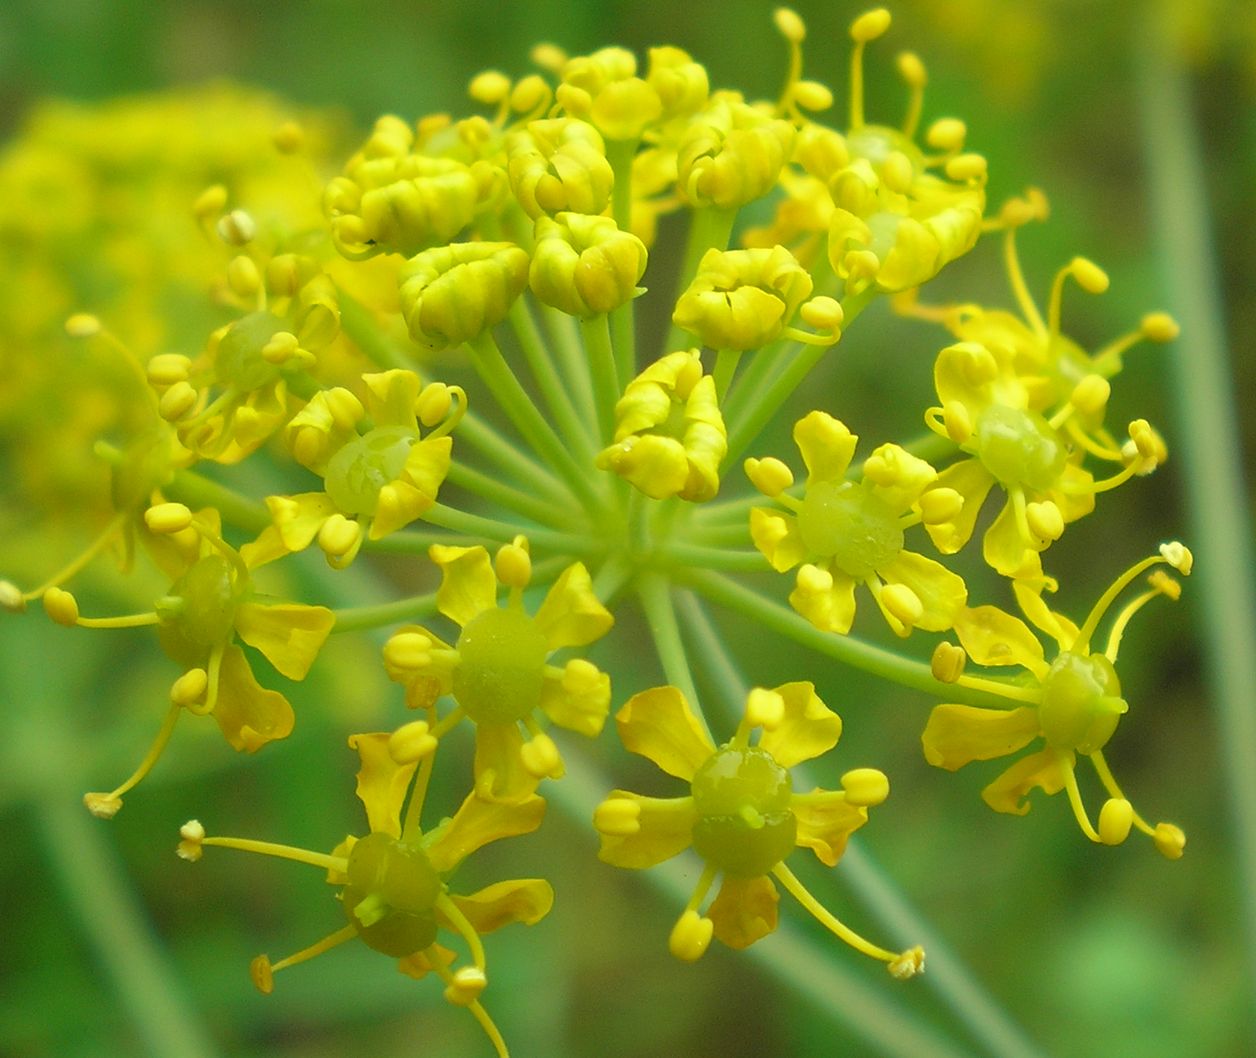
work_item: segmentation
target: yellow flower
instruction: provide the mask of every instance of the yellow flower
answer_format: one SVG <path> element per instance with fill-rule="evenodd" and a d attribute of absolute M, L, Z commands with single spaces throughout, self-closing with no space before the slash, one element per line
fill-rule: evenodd
<path fill-rule="evenodd" d="M 949 628 L 968 597 L 963 580 L 936 561 L 904 549 L 903 529 L 949 512 L 936 502 L 922 507 L 922 496 L 938 477 L 932 467 L 895 444 L 882 445 L 865 461 L 862 481 L 846 479 L 857 440 L 841 422 L 818 410 L 797 421 L 793 435 L 809 473 L 801 500 L 783 491 L 792 484 L 792 473 L 778 460 L 747 460 L 746 469 L 754 484 L 793 513 L 755 507 L 749 520 L 753 542 L 776 570 L 784 572 L 802 564 L 789 603 L 818 628 L 844 634 L 850 630 L 856 610 L 855 588 L 866 583 L 890 627 L 899 635 L 907 635 L 914 626 L 937 632 Z"/>
<path fill-rule="evenodd" d="M 122 805 L 122 795 L 142 780 L 162 752 L 182 711 L 213 716 L 231 747 L 251 753 L 268 742 L 288 736 L 294 724 L 293 708 L 282 693 L 261 687 L 238 640 L 258 650 L 282 675 L 294 680 L 304 679 L 336 619 L 326 607 L 269 601 L 253 587 L 250 566 L 222 538 L 218 511 L 210 510 L 194 515 L 182 504 L 162 504 L 146 511 L 147 550 L 173 583 L 150 612 L 117 617 L 85 618 L 80 615 L 72 594 L 54 586 L 44 596 L 44 607 L 52 618 L 63 625 L 96 628 L 156 626 L 158 641 L 166 654 L 186 671 L 172 686 L 166 719 L 146 757 L 128 779 L 109 793 L 87 793 L 83 802 L 96 816 L 111 818 Z"/>
<path fill-rule="evenodd" d="M 571 315 L 585 318 L 612 311 L 644 292 L 637 284 L 645 273 L 647 253 L 644 243 L 634 235 L 620 230 L 612 218 L 560 212 L 556 218 L 539 217 L 535 227 L 536 243 L 529 271 L 529 284 L 538 300 Z"/>
<path fill-rule="evenodd" d="M 1090 840 L 1111 845 L 1123 843 L 1132 825 L 1151 837 L 1164 856 L 1179 858 L 1186 840 L 1178 827 L 1165 823 L 1152 826 L 1134 811 L 1111 775 L 1102 751 L 1130 706 L 1122 696 L 1115 665 L 1122 636 L 1132 616 L 1158 594 L 1177 599 L 1179 585 L 1159 571 L 1149 578 L 1150 587 L 1130 602 L 1113 621 L 1105 649 L 1098 653 L 1090 648 L 1098 626 L 1121 592 L 1149 568 L 1165 563 L 1186 576 L 1193 565 L 1190 552 L 1179 543 L 1162 545 L 1160 553 L 1134 564 L 1105 591 L 1080 628 L 1064 616 L 1050 610 L 1037 589 L 1020 580 L 1013 585 L 1020 608 L 1031 623 L 1059 645 L 1055 659 L 1047 663 L 1041 642 L 1024 622 L 990 605 L 963 611 L 954 626 L 966 654 L 980 665 L 1024 668 L 1026 678 L 1009 682 L 958 675 L 950 682 L 1000 695 L 1014 705 L 1006 710 L 955 704 L 935 706 L 922 737 L 927 761 L 953 771 L 971 762 L 1010 755 L 1041 738 L 1042 748 L 1018 760 L 983 790 L 984 801 L 997 811 L 1023 815 L 1031 808 L 1025 796 L 1036 787 L 1051 795 L 1065 789 L 1079 826 Z M 1108 796 L 1095 827 L 1086 813 L 1074 771 L 1078 756 L 1089 757 Z"/>
<path fill-rule="evenodd" d="M 715 395 L 714 378 L 704 374 L 697 350 L 672 353 L 655 362 L 630 382 L 616 406 L 616 426 L 613 442 L 597 456 L 597 466 L 620 475 L 653 500 L 675 496 L 697 502 L 712 498 L 719 489 L 719 467 L 727 450 L 727 433 Z"/>
<path fill-rule="evenodd" d="M 469 795 L 454 815 L 426 833 L 419 826 L 429 769 L 422 770 L 417 784 L 415 762 L 398 763 L 390 756 L 387 732 L 352 735 L 348 743 L 360 756 L 356 793 L 367 813 L 368 833 L 347 837 L 328 854 L 244 838 L 208 836 L 199 820 L 183 826 L 177 854 L 189 861 L 199 860 L 205 847 L 223 847 L 299 861 L 326 870 L 326 882 L 339 888 L 338 898 L 349 923 L 305 949 L 275 963 L 262 954 L 250 964 L 251 978 L 262 993 L 272 992 L 274 973 L 305 961 L 355 937 L 374 950 L 398 960 L 399 972 L 418 979 L 433 971 L 446 983 L 445 999 L 469 1008 L 502 1055 L 506 1046 L 478 1000 L 489 980 L 481 935 L 513 922 L 533 925 L 548 913 L 554 900 L 551 885 L 542 879 L 520 879 L 498 882 L 465 896 L 450 891 L 448 878 L 469 855 L 490 842 L 535 831 L 544 817 L 544 801 L 534 796 L 510 805 L 493 804 Z M 461 938 L 470 952 L 470 964 L 453 970 L 456 954 L 436 940 L 442 930 Z M 404 827 L 401 812 L 410 793 Z"/>
<path fill-rule="evenodd" d="M 295 458 L 324 479 L 324 491 L 290 496 L 271 496 L 267 502 L 274 524 L 242 551 L 254 565 L 306 548 L 316 539 L 332 567 L 343 568 L 354 560 L 364 539 L 378 540 L 409 524 L 433 506 L 450 464 L 452 441 L 448 435 L 465 412 L 465 397 L 460 388 L 433 382 L 424 388 L 415 373 L 400 369 L 361 376 L 366 390 L 365 406 L 347 389 L 322 390 L 289 423 L 284 436 Z"/>
<path fill-rule="evenodd" d="M 538 712 L 559 726 L 592 737 L 601 732 L 610 703 L 610 678 L 584 659 L 570 659 L 562 668 L 547 662 L 554 650 L 593 643 L 610 629 L 614 619 L 593 593 L 589 574 L 581 562 L 569 566 L 552 585 L 535 614 L 525 612 L 522 595 L 532 576 L 526 540 L 521 536 L 499 550 L 495 569 L 485 548 L 433 545 L 429 554 L 443 572 L 437 600 L 439 611 L 462 629 L 452 647 L 421 627 L 406 627 L 392 637 L 384 652 L 390 678 L 405 685 L 410 706 L 434 709 L 437 697 L 451 695 L 456 706 L 437 724 L 434 715 L 417 734 L 426 754 L 435 748 L 436 740 L 465 717 L 476 726 L 475 789 L 486 799 L 508 801 L 531 796 L 540 778 L 561 776 L 564 768 L 557 748 L 538 718 Z M 496 603 L 499 584 L 510 590 L 504 607 Z"/>
<path fill-rule="evenodd" d="M 830 751 L 839 739 L 843 723 L 816 695 L 811 683 L 799 682 L 749 692 L 743 719 L 731 741 L 716 747 L 679 689 L 661 686 L 632 696 L 615 717 L 623 745 L 691 786 L 688 795 L 664 800 L 615 789 L 595 810 L 594 823 L 601 836 L 600 859 L 616 866 L 641 870 L 693 848 L 706 864 L 701 879 L 671 935 L 670 948 L 676 957 L 690 961 L 702 956 L 713 936 L 732 948 L 744 948 L 776 929 L 778 894 L 771 874 L 829 929 L 856 949 L 887 963 L 894 976 L 909 977 L 923 968 L 923 950 L 916 948 L 899 955 L 874 946 L 843 925 L 817 902 L 782 861 L 796 847 L 808 847 L 828 866 L 837 865 L 851 833 L 867 822 L 867 809 L 884 801 L 890 789 L 884 774 L 872 769 L 855 769 L 842 776 L 842 790 L 795 793 L 789 768 Z M 703 917 L 698 910 L 719 874 L 724 878 L 719 892 Z M 749 740 L 756 729 L 760 733 L 754 746 Z"/>

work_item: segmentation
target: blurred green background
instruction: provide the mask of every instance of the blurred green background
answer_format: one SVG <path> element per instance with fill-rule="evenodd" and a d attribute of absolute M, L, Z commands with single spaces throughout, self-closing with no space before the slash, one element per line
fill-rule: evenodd
<path fill-rule="evenodd" d="M 259 950 L 278 958 L 335 928 L 338 911 L 315 871 L 223 852 L 191 867 L 173 858 L 178 824 L 198 815 L 218 830 L 325 848 L 359 825 L 345 731 L 397 724 L 401 697 L 379 672 L 376 643 L 351 637 L 332 643 L 307 683 L 289 688 L 300 717 L 295 735 L 255 757 L 236 756 L 210 730 L 186 723 L 159 768 L 112 825 L 91 820 L 78 804 L 82 790 L 108 785 L 152 734 L 170 667 L 143 634 L 65 632 L 36 612 L 0 623 L 0 886 L 7 923 L 0 951 L 0 1053 L 20 1058 L 152 1055 L 220 1056 L 484 1055 L 489 1049 L 469 1016 L 444 1004 L 434 982 L 411 982 L 356 944 L 283 974 L 272 997 L 256 995 L 244 970 Z M 1135 708 L 1109 749 L 1114 770 L 1144 815 L 1178 821 L 1190 836 L 1185 858 L 1168 864 L 1141 840 L 1112 851 L 1089 846 L 1058 797 L 1019 819 L 989 813 L 978 794 L 995 770 L 977 765 L 955 776 L 926 767 L 917 740 L 931 701 L 757 639 L 718 614 L 743 670 L 763 685 L 808 675 L 848 724 L 833 769 L 875 763 L 895 786 L 860 844 L 1043 1055 L 1238 1056 L 1255 1053 L 1251 983 L 1239 908 L 1240 879 L 1217 725 L 1201 671 L 1200 599 L 1189 581 L 1181 604 L 1145 611 L 1122 646 L 1122 687 Z M 1056 268 L 1080 252 L 1108 269 L 1113 286 L 1101 299 L 1068 292 L 1065 329 L 1092 349 L 1169 301 L 1161 279 L 1175 267 L 1172 248 L 1157 258 L 1138 85 L 1147 21 L 1165 16 L 1188 82 L 1207 185 L 1187 190 L 1210 205 L 1238 398 L 1256 394 L 1255 321 L 1252 172 L 1256 172 L 1256 16 L 1251 5 L 904 0 L 888 41 L 870 52 L 871 117 L 896 122 L 903 102 L 889 59 L 901 47 L 919 51 L 931 71 L 925 119 L 953 113 L 969 122 L 971 146 L 990 158 L 992 204 L 1035 184 L 1052 199 L 1051 222 L 1025 230 L 1020 243 L 1032 289 L 1042 297 Z M 771 97 L 782 80 L 786 51 L 770 29 L 771 4 L 554 2 L 154 2 L 150 0 L 11 0 L 0 9 L 0 132 L 16 138 L 41 99 L 92 101 L 225 79 L 273 92 L 254 128 L 235 129 L 208 106 L 171 112 L 167 141 L 202 152 L 262 152 L 272 118 L 319 109 L 318 135 L 347 148 L 378 113 L 463 112 L 467 79 L 488 66 L 523 73 L 531 44 L 550 39 L 575 54 L 606 44 L 683 46 L 709 68 L 713 85 Z M 850 996 L 805 999 L 753 959 L 715 947 L 697 967 L 679 966 L 665 951 L 676 904 L 641 878 L 600 865 L 587 821 L 553 809 L 540 834 L 489 849 L 472 866 L 485 880 L 540 872 L 554 881 L 559 901 L 547 921 L 492 938 L 490 1008 L 519 1058 L 874 1054 L 899 1048 L 869 1041 L 849 1026 Z M 86 536 L 58 515 L 55 501 L 83 470 L 84 404 L 11 407 L 26 357 L 70 356 L 58 331 L 38 323 L 90 305 L 56 301 L 116 296 L 120 273 L 164 315 L 141 340 L 193 352 L 212 319 L 193 296 L 174 294 L 157 278 L 134 279 L 131 253 L 89 263 L 90 237 L 47 258 L 68 284 L 15 279 L 0 303 L 0 574 L 34 579 Z M 913 435 L 929 391 L 928 358 L 944 340 L 938 332 L 873 309 L 851 332 L 821 382 L 826 404 L 872 444 Z M 1184 467 L 1177 461 L 1108 497 L 1050 552 L 1064 611 L 1080 614 L 1120 569 L 1187 526 Z M 878 1016 L 892 1041 L 898 1017 L 931 1025 L 961 1054 L 985 1053 L 927 977 L 902 987 L 834 942 L 831 958 L 906 1013 Z M 1161 424 L 1172 451 L 1180 433 L 1163 347 L 1133 353 L 1117 388 L 1120 413 Z M 843 92 L 852 4 L 807 3 L 807 73 Z M 1006 287 L 993 240 L 947 272 L 934 295 L 1006 304 Z M 37 199 L 0 205 L 4 269 L 21 273 L 34 237 L 63 238 Z M 886 928 L 838 870 L 800 872 L 842 917 L 873 937 Z M 85 589 L 101 608 L 125 606 L 129 585 L 101 569 Z M 636 776 L 620 755 L 568 743 L 568 754 L 586 756 L 628 787 Z M 384 579 L 415 583 L 414 569 L 401 564 L 361 571 L 357 591 L 378 596 Z M 1251 457 L 1256 426 L 1246 415 L 1234 448 Z M 431 797 L 451 809 L 461 781 L 447 777 Z M 212 160 L 184 174 L 189 188 L 216 177 Z M 163 248 L 174 270 L 191 223 Z M 297 571 L 313 593 L 316 565 Z"/>

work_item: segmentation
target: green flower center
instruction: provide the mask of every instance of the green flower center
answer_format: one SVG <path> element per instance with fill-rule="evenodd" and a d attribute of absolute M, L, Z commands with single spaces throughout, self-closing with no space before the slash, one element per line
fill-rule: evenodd
<path fill-rule="evenodd" d="M 440 877 L 424 852 L 384 833 L 375 832 L 363 837 L 354 844 L 348 859 L 348 882 L 342 892 L 343 905 L 348 919 L 368 946 L 389 956 L 403 958 L 431 946 L 437 935 L 435 903 L 442 890 Z"/>
<path fill-rule="evenodd" d="M 339 510 L 347 514 L 373 515 L 377 508 L 380 488 L 398 480 L 413 446 L 419 439 L 417 431 L 402 425 L 377 428 L 343 446 L 330 458 L 324 475 L 326 493 Z"/>
<path fill-rule="evenodd" d="M 276 333 L 287 329 L 284 322 L 269 312 L 260 311 L 248 315 L 233 323 L 218 343 L 215 355 L 215 370 L 219 379 L 241 392 L 252 392 L 279 378 L 280 367 L 263 358 L 262 351 Z"/>
<path fill-rule="evenodd" d="M 1110 661 L 1102 654 L 1082 655 L 1065 651 L 1056 658 L 1043 682 L 1043 699 L 1039 709 L 1041 727 L 1047 743 L 1057 748 L 1074 750 L 1085 755 L 1102 749 L 1114 732 L 1120 717 L 1129 707 L 1121 697 L 1119 679 Z"/>
<path fill-rule="evenodd" d="M 543 635 L 536 627 L 533 618 L 517 608 L 494 609 L 478 614 L 463 628 L 456 645 L 460 662 L 453 675 L 453 695 L 474 722 L 513 723 L 523 719 L 539 706 L 544 682 L 544 667 L 549 648 Z"/>
<path fill-rule="evenodd" d="M 918 146 L 899 129 L 877 125 L 865 125 L 846 134 L 846 142 L 851 158 L 864 158 L 875 167 L 880 166 L 892 151 L 898 151 L 907 157 L 918 174 L 924 167 L 923 154 Z"/>
<path fill-rule="evenodd" d="M 751 878 L 765 875 L 786 857 L 796 844 L 797 823 L 789 807 L 792 790 L 791 775 L 765 749 L 725 745 L 706 761 L 695 774 L 691 788 L 698 816 L 693 832 L 693 847 L 702 857 L 735 878 Z"/>
<path fill-rule="evenodd" d="M 863 579 L 896 557 L 903 548 L 903 533 L 894 510 L 879 497 L 867 483 L 845 482 L 821 482 L 809 486 L 798 514 L 799 530 L 809 553 L 813 555 L 831 557 L 835 565 L 852 578 Z"/>
<path fill-rule="evenodd" d="M 202 665 L 210 648 L 226 645 L 233 636 L 236 611 L 243 595 L 244 587 L 235 583 L 235 568 L 225 556 L 214 553 L 201 558 L 171 586 L 168 597 L 179 601 L 167 608 L 159 603 L 158 612 L 162 619 L 158 629 L 159 641 L 168 655 L 174 660 L 189 667 Z"/>
<path fill-rule="evenodd" d="M 987 470 L 1004 486 L 1025 486 L 1038 491 L 1045 491 L 1055 486 L 1066 464 L 1067 450 L 1045 419 L 1036 412 L 1017 409 L 994 403 L 980 414 L 975 425 L 976 453 Z"/>

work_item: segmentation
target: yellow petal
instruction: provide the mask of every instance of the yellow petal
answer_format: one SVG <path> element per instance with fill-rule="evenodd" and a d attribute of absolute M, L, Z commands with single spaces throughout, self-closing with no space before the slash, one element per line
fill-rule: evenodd
<path fill-rule="evenodd" d="M 1020 815 L 1026 814 L 1032 805 L 1024 798 L 1035 787 L 1042 788 L 1048 796 L 1057 793 L 1063 788 L 1067 770 L 1072 768 L 1072 753 L 1065 754 L 1050 747 L 1018 760 L 983 790 L 982 796 L 986 803 L 996 811 Z"/>
<path fill-rule="evenodd" d="M 335 615 L 326 607 L 295 604 L 268 605 L 247 601 L 237 608 L 235 627 L 239 637 L 262 653 L 280 673 L 295 681 L 304 679 L 335 622 Z"/>
<path fill-rule="evenodd" d="M 839 481 L 844 478 L 857 444 L 857 439 L 842 422 L 821 411 L 813 411 L 796 423 L 793 432 L 793 437 L 808 470 L 807 484 L 820 481 Z"/>
<path fill-rule="evenodd" d="M 483 547 L 457 547 L 433 545 L 429 552 L 430 558 L 442 569 L 443 579 L 437 594 L 437 601 L 440 612 L 463 628 L 480 613 L 496 606 L 497 583 L 487 550 Z"/>
<path fill-rule="evenodd" d="M 555 724 L 591 737 L 596 737 L 602 729 L 608 714 L 611 694 L 610 678 L 587 661 L 577 659 L 568 663 L 561 675 L 552 676 L 547 673 L 543 686 L 540 707 Z"/>
<path fill-rule="evenodd" d="M 1041 734 L 1037 708 L 1021 707 L 1007 711 L 981 708 L 957 704 L 944 704 L 933 708 L 922 737 L 925 757 L 930 764 L 953 771 L 975 760 L 985 760 L 1004 756 L 1019 750 Z"/>
<path fill-rule="evenodd" d="M 483 799 L 511 803 L 521 801 L 533 796 L 539 781 L 524 768 L 521 756 L 523 741 L 518 725 L 514 723 L 499 724 L 484 722 L 476 725 L 476 751 L 473 765 L 477 792 Z"/>
<path fill-rule="evenodd" d="M 1020 532 L 1015 515 L 1013 502 L 1010 496 L 999 514 L 983 536 L 983 557 L 990 566 L 1004 576 L 1013 577 L 1025 575 L 1027 562 L 1031 568 L 1035 557 L 1034 552 Z"/>
<path fill-rule="evenodd" d="M 446 478 L 451 461 L 452 439 L 446 436 L 435 438 L 424 438 L 411 447 L 402 472 L 402 478 L 427 498 L 429 506 L 436 498 L 440 487 Z"/>
<path fill-rule="evenodd" d="M 554 896 L 550 883 L 540 879 L 518 879 L 496 883 L 468 896 L 450 894 L 452 900 L 478 933 L 489 933 L 505 925 L 516 922 L 532 925 L 544 918 L 552 907 Z"/>
<path fill-rule="evenodd" d="M 692 797 L 666 799 L 652 798 L 621 790 L 613 790 L 606 802 L 629 802 L 636 807 L 639 828 L 633 833 L 602 834 L 598 857 L 611 865 L 633 869 L 647 868 L 675 856 L 691 845 L 693 827 L 697 817 Z"/>
<path fill-rule="evenodd" d="M 771 730 L 764 730 L 757 744 L 772 755 L 781 766 L 788 769 L 803 761 L 813 759 L 833 748 L 839 740 L 842 730 L 842 719 L 826 706 L 815 693 L 814 685 L 808 682 L 792 682 L 773 689 L 783 698 L 785 705 L 784 717 L 780 724 Z"/>
<path fill-rule="evenodd" d="M 1055 487 L 1050 490 L 1048 495 L 1058 506 L 1066 524 L 1076 521 L 1093 511 L 1095 507 L 1095 493 L 1088 490 L 1094 481 L 1093 475 L 1082 467 L 1068 463 L 1060 474 Z"/>
<path fill-rule="evenodd" d="M 796 798 L 789 805 L 797 822 L 796 844 L 813 850 L 818 859 L 828 866 L 834 866 L 843 854 L 850 835 L 867 821 L 867 808 L 852 806 L 838 793 L 816 797 L 829 792 L 816 790 L 808 798 L 815 797 L 815 800 Z"/>
<path fill-rule="evenodd" d="M 746 879 L 741 879 L 725 876 L 717 897 L 706 911 L 714 926 L 714 936 L 727 946 L 741 950 L 777 929 L 779 897 L 775 886 L 768 876 Z"/>
<path fill-rule="evenodd" d="M 422 382 L 418 375 L 411 371 L 402 369 L 394 369 L 383 372 L 363 374 L 362 380 L 366 387 L 366 411 L 376 426 L 401 426 L 412 427 L 416 425 L 415 409 Z"/>
<path fill-rule="evenodd" d="M 1047 669 L 1041 644 L 1025 623 L 991 605 L 974 608 L 964 608 L 955 620 L 954 627 L 965 650 L 976 664 L 988 666 L 1023 666 L 1040 679 L 1044 677 Z"/>
<path fill-rule="evenodd" d="M 1041 596 L 1042 584 L 1034 585 L 1017 579 L 1012 585 L 1018 604 L 1022 611 L 1033 625 L 1055 639 L 1061 650 L 1069 650 L 1076 641 L 1079 631 L 1078 626 L 1065 616 L 1050 609 Z"/>
<path fill-rule="evenodd" d="M 213 714 L 229 743 L 237 750 L 254 751 L 269 741 L 285 737 L 292 731 L 294 716 L 290 703 L 281 693 L 263 688 L 258 684 L 240 647 L 230 643 L 225 649 L 221 666 L 218 694 Z"/>
<path fill-rule="evenodd" d="M 565 570 L 549 590 L 534 618 L 535 627 L 542 633 L 550 650 L 587 644 L 605 635 L 615 620 L 593 593 L 591 579 L 584 564 L 577 562 Z"/>
<path fill-rule="evenodd" d="M 856 613 L 855 581 L 841 570 L 829 568 L 828 579 L 810 572 L 815 567 L 802 567 L 788 601 L 792 607 L 818 629 L 844 635 L 849 631 Z"/>
<path fill-rule="evenodd" d="M 944 554 L 953 554 L 959 551 L 972 536 L 977 518 L 995 479 L 977 459 L 964 459 L 943 470 L 936 480 L 935 487 L 953 489 L 963 497 L 963 506 L 955 518 L 948 522 L 926 525 L 926 529 L 937 548 Z"/>
<path fill-rule="evenodd" d="M 545 800 L 534 795 L 518 802 L 493 802 L 482 799 L 473 792 L 463 802 L 454 817 L 443 826 L 437 837 L 427 849 L 430 860 L 437 871 L 442 874 L 452 870 L 464 859 L 479 848 L 501 838 L 531 833 L 540 826 L 545 810 Z"/>
<path fill-rule="evenodd" d="M 398 968 L 401 973 L 414 978 L 421 978 L 438 967 L 449 967 L 457 957 L 455 952 L 438 944 L 433 944 L 428 948 L 412 954 L 398 961 Z"/>
<path fill-rule="evenodd" d="M 265 529 L 256 539 L 242 545 L 239 550 L 240 556 L 250 571 L 292 553 L 290 549 L 284 544 L 278 528 L 272 524 Z"/>
<path fill-rule="evenodd" d="M 782 572 L 792 569 L 807 558 L 808 553 L 799 531 L 796 517 L 765 508 L 752 508 L 750 516 L 750 531 L 753 542 L 776 571 Z"/>
<path fill-rule="evenodd" d="M 924 607 L 922 615 L 915 622 L 915 627 L 930 631 L 943 631 L 952 627 L 955 619 L 967 603 L 967 590 L 962 578 L 936 561 L 912 552 L 904 551 L 876 571 L 888 583 L 900 583 L 910 588 L 920 600 Z"/>
<path fill-rule="evenodd" d="M 401 813 L 407 790 L 417 766 L 415 762 L 402 765 L 395 762 L 388 752 L 390 733 L 352 734 L 347 741 L 350 748 L 357 750 L 361 763 L 357 776 L 356 794 L 366 811 L 370 833 L 382 832 L 394 837 L 401 837 Z"/>
<path fill-rule="evenodd" d="M 430 509 L 433 503 L 433 497 L 426 495 L 404 480 L 396 480 L 383 485 L 379 491 L 376 510 L 369 527 L 368 538 L 373 541 L 381 539 L 406 526 Z"/>
<path fill-rule="evenodd" d="M 285 547 L 291 552 L 298 552 L 305 549 L 314 540 L 326 519 L 338 511 L 336 506 L 324 492 L 317 492 L 286 496 L 267 497 L 266 503 L 274 524 Z"/>
<path fill-rule="evenodd" d="M 621 741 L 628 750 L 646 757 L 667 773 L 690 782 L 699 766 L 715 752 L 715 748 L 681 692 L 674 687 L 664 686 L 641 692 L 631 697 L 617 714 L 616 719 Z"/>

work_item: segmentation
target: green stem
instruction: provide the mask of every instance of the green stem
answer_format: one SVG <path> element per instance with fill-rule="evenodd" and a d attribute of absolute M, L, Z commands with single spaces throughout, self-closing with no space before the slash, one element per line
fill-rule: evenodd
<path fill-rule="evenodd" d="M 692 542 L 706 546 L 727 547 L 737 547 L 746 545 L 751 542 L 747 515 L 743 515 L 735 524 L 715 526 L 694 526 L 687 529 L 686 535 Z"/>
<path fill-rule="evenodd" d="M 340 633 L 382 627 L 410 620 L 417 620 L 430 616 L 436 612 L 436 593 L 428 593 L 388 603 L 333 610 L 336 620 L 333 632 Z"/>
<path fill-rule="evenodd" d="M 693 679 L 674 609 L 670 585 L 667 579 L 659 575 L 644 575 L 637 581 L 638 593 L 652 637 L 667 681 L 682 693 L 706 728 L 709 738 L 710 733 Z"/>
<path fill-rule="evenodd" d="M 1209 186 L 1189 84 L 1171 41 L 1161 38 L 1168 20 L 1149 19 L 1140 55 L 1140 109 L 1163 278 L 1184 336 L 1170 358 L 1180 423 L 1178 434 L 1186 470 L 1181 474 L 1190 504 L 1192 541 L 1202 559 L 1196 564 L 1204 626 L 1201 637 L 1207 678 L 1217 711 L 1217 733 L 1231 812 L 1248 962 L 1247 982 L 1256 984 L 1256 711 L 1252 707 L 1252 689 L 1256 684 L 1256 559 L 1242 468 L 1234 402 L 1236 392 L 1228 361 L 1216 255 L 1208 234 L 1214 230 L 1206 199 Z"/>
<path fill-rule="evenodd" d="M 737 572 L 770 572 L 772 567 L 760 552 L 742 549 L 733 549 L 685 543 L 668 543 L 659 547 L 658 554 L 666 561 L 676 567 L 690 567 Z"/>
<path fill-rule="evenodd" d="M 737 210 L 711 206 L 693 210 L 690 216 L 690 225 L 684 259 L 677 280 L 675 302 L 686 291 L 696 274 L 702 257 L 709 249 L 726 250 L 737 215 Z M 692 348 L 696 343 L 695 337 L 673 323 L 668 333 L 663 353 Z"/>
<path fill-rule="evenodd" d="M 591 434 L 591 422 L 580 418 L 562 376 L 552 360 L 525 299 L 521 297 L 514 302 L 509 317 L 530 370 L 565 440 L 574 448 L 577 459 L 590 465 L 596 453 L 594 440 Z"/>
<path fill-rule="evenodd" d="M 612 213 L 618 228 L 625 232 L 631 230 L 632 166 L 637 150 L 638 140 L 625 141 L 607 141 L 606 155 L 614 174 L 612 201 Z M 632 299 L 611 312 L 609 320 L 617 371 L 618 388 L 621 392 L 636 373 L 635 342 L 635 301 Z"/>
<path fill-rule="evenodd" d="M 456 429 L 458 439 L 464 441 L 502 468 L 519 484 L 525 485 L 556 503 L 570 505 L 576 497 L 562 484 L 554 479 L 544 467 L 519 450 L 518 446 L 473 413 L 467 412 Z"/>
<path fill-rule="evenodd" d="M 592 370 L 596 404 L 598 431 L 597 443 L 600 448 L 611 443 L 615 426 L 615 406 L 620 396 L 619 382 L 607 317 L 604 313 L 581 321 L 581 331 Z"/>
<path fill-rule="evenodd" d="M 733 581 L 719 573 L 699 570 L 685 570 L 676 572 L 676 579 L 693 588 L 712 601 L 740 612 L 771 629 L 813 650 L 876 676 L 925 693 L 946 701 L 1007 710 L 1009 701 L 996 695 L 943 683 L 934 678 L 927 663 L 905 658 L 883 648 L 848 636 L 821 631 L 795 612 Z"/>
<path fill-rule="evenodd" d="M 564 383 L 576 405 L 578 414 L 583 422 L 590 424 L 595 423 L 597 414 L 588 358 L 581 343 L 577 322 L 570 316 L 553 307 L 540 305 L 540 313 L 552 346 L 557 353 Z"/>
<path fill-rule="evenodd" d="M 494 541 L 509 542 L 517 535 L 523 534 L 534 544 L 571 555 L 594 556 L 601 554 L 604 549 L 602 543 L 583 537 L 533 526 L 526 526 L 457 510 L 437 502 L 424 516 L 426 521 L 453 531 Z"/>
<path fill-rule="evenodd" d="M 379 330 L 373 317 L 368 309 L 342 289 L 338 289 L 341 329 L 362 351 L 375 364 L 386 369 L 400 369 L 414 370 L 416 365 L 410 357 Z"/>
<path fill-rule="evenodd" d="M 731 384 L 738 364 L 742 357 L 742 350 L 718 350 L 716 357 L 713 373 L 717 402 L 723 402 Z"/>
<path fill-rule="evenodd" d="M 500 406 L 535 452 L 543 457 L 591 512 L 599 509 L 600 501 L 590 482 L 591 467 L 583 466 L 575 459 L 537 409 L 507 363 L 491 334 L 487 332 L 466 345 L 478 373 Z"/>
<path fill-rule="evenodd" d="M 173 480 L 164 490 L 168 498 L 183 503 L 194 510 L 203 507 L 213 507 L 217 509 L 225 522 L 250 532 L 259 533 L 271 526 L 272 520 L 266 507 L 192 470 L 180 469 L 175 472 Z"/>
<path fill-rule="evenodd" d="M 449 482 L 542 524 L 557 528 L 572 528 L 583 523 L 583 514 L 573 512 L 521 491 L 455 460 L 450 466 L 447 478 Z"/>

